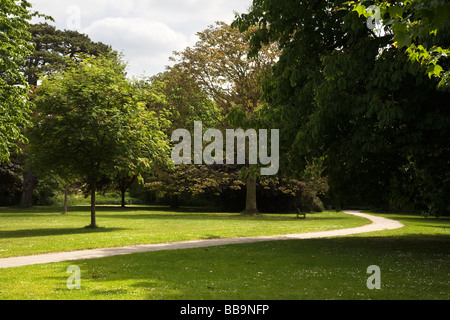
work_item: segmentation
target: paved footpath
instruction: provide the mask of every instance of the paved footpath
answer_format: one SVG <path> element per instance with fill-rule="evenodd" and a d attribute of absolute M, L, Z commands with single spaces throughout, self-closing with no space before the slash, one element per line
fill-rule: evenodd
<path fill-rule="evenodd" d="M 373 223 L 359 227 L 335 230 L 307 233 L 271 236 L 236 238 L 210 239 L 206 240 L 196 240 L 181 242 L 159 244 L 141 245 L 131 246 L 116 248 L 112 248 L 85 250 L 70 252 L 53 253 L 30 256 L 14 257 L 0 259 L 0 268 L 7 268 L 38 264 L 54 263 L 58 262 L 93 259 L 121 255 L 167 250 L 174 250 L 229 245 L 236 244 L 286 240 L 307 239 L 343 236 L 368 232 L 395 229 L 403 227 L 400 222 L 381 217 L 365 214 L 358 211 L 344 211 L 345 213 L 369 219 Z"/>

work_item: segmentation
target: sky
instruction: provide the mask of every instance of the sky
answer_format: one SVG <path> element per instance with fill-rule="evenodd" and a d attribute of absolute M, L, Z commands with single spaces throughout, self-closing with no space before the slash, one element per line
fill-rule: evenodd
<path fill-rule="evenodd" d="M 169 58 L 174 51 L 183 51 L 186 47 L 194 45 L 197 40 L 196 33 L 202 31 L 217 21 L 232 22 L 236 13 L 247 13 L 252 1 L 250 0 L 56 0 L 30 0 L 34 10 L 53 17 L 55 22 L 47 21 L 61 30 L 75 30 L 88 35 L 93 41 L 111 45 L 113 49 L 123 53 L 124 59 L 128 64 L 128 72 L 130 76 L 152 76 L 165 70 L 165 66 L 170 64 Z"/>

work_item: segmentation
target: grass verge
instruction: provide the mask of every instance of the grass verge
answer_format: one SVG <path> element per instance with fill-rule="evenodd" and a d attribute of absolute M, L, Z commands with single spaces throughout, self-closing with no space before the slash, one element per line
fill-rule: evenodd
<path fill-rule="evenodd" d="M 237 237 L 273 235 L 311 232 L 354 227 L 369 223 L 366 219 L 349 216 L 342 213 L 326 212 L 309 215 L 306 220 L 296 219 L 295 215 L 279 215 L 244 216 L 239 214 L 203 212 L 194 209 L 179 211 L 172 211 L 165 208 L 132 207 L 124 209 L 117 207 L 99 206 L 97 213 L 97 222 L 101 228 L 95 229 L 83 228 L 90 222 L 90 214 L 89 207 L 72 207 L 68 215 L 61 215 L 58 208 L 48 207 L 34 208 L 26 210 L 17 208 L 5 208 L 0 211 L 0 258 L 15 256 L 32 255 L 53 252 L 126 246 L 131 245 L 160 243 L 202 239 L 211 239 Z"/>
<path fill-rule="evenodd" d="M 81 261 L 6 269 L 0 270 L 0 299 L 116 300 L 182 300 L 312 300 L 335 299 L 351 300 L 370 299 L 406 300 L 410 299 L 445 300 L 450 299 L 450 219 L 428 219 L 406 215 L 384 215 L 399 220 L 405 224 L 405 228 L 340 238 L 283 241 L 139 254 Z M 380 266 L 381 273 L 381 290 L 369 290 L 366 284 L 368 277 L 367 268 L 372 265 Z M 67 267 L 77 265 L 81 271 L 81 290 L 69 290 L 67 286 Z"/>

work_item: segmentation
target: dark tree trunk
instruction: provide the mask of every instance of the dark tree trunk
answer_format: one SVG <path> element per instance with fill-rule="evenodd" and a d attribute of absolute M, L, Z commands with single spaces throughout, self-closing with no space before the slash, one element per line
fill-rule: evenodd
<path fill-rule="evenodd" d="M 69 187 L 67 186 L 65 187 L 64 188 L 64 199 L 63 210 L 63 214 L 67 214 L 68 210 L 68 203 Z"/>
<path fill-rule="evenodd" d="M 121 207 L 124 208 L 126 207 L 125 201 L 125 197 L 126 189 L 124 190 L 123 188 L 121 191 Z"/>
<path fill-rule="evenodd" d="M 171 208 L 174 209 L 178 209 L 179 207 L 179 200 L 178 195 L 173 194 L 171 198 Z"/>
<path fill-rule="evenodd" d="M 249 174 L 247 178 L 246 187 L 246 208 L 244 212 L 244 214 L 254 215 L 259 214 L 258 209 L 257 211 L 256 186 L 256 177 L 255 177 L 251 174 Z"/>
<path fill-rule="evenodd" d="M 92 181 L 91 184 L 91 223 L 89 227 L 92 228 L 97 228 L 96 219 L 96 202 L 95 198 L 96 194 L 96 186 L 97 182 L 96 181 Z"/>
<path fill-rule="evenodd" d="M 128 188 L 133 184 L 136 179 L 136 176 L 131 177 L 131 178 L 127 176 L 125 177 L 121 177 L 119 176 L 116 180 L 120 191 L 121 193 L 121 207 L 124 208 L 126 207 L 125 199 L 125 195 Z"/>
<path fill-rule="evenodd" d="M 21 200 L 20 205 L 23 207 L 32 207 L 33 205 L 33 193 L 38 181 L 31 170 L 26 170 L 23 175 L 23 186 Z"/>

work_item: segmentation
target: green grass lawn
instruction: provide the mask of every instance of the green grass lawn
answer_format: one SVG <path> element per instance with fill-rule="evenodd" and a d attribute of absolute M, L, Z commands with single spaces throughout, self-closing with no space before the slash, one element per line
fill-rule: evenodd
<path fill-rule="evenodd" d="M 100 228 L 96 229 L 83 228 L 90 223 L 90 207 L 72 207 L 67 215 L 62 215 L 60 208 L 45 207 L 28 209 L 12 208 L 4 208 L 0 210 L 0 258 L 4 257 L 39 254 L 44 253 L 86 249 L 114 247 L 141 244 L 148 244 L 203 239 L 285 234 L 311 232 L 360 226 L 369 222 L 365 219 L 350 216 L 342 213 L 326 212 L 308 215 L 307 220 L 297 219 L 294 214 L 286 215 L 278 215 L 244 216 L 239 214 L 227 213 L 202 212 L 194 209 L 175 211 L 171 211 L 165 208 L 136 207 L 124 209 L 117 207 L 100 206 L 97 210 L 97 222 Z"/>
<path fill-rule="evenodd" d="M 172 251 L 163 251 L 90 260 L 49 264 L 6 269 L 0 269 L 0 299 L 41 299 L 136 300 L 140 299 L 233 300 L 374 299 L 450 299 L 450 218 L 437 219 L 406 215 L 382 215 L 405 223 L 404 229 L 376 232 L 339 238 L 280 241 Z M 137 230 L 147 229 L 142 224 L 174 220 L 171 231 L 181 232 L 182 224 L 203 225 L 213 230 L 203 231 L 199 225 L 198 230 L 188 234 L 203 237 L 210 235 L 229 236 L 231 231 L 224 231 L 232 226 L 245 225 L 237 233 L 264 233 L 266 228 L 275 231 L 301 231 L 302 227 L 311 224 L 304 230 L 313 231 L 323 228 L 365 224 L 361 220 L 332 213 L 312 214 L 305 220 L 297 220 L 287 216 L 272 216 L 257 218 L 245 218 L 234 215 L 203 213 L 184 213 L 187 217 L 182 218 L 180 213 L 143 210 L 125 219 L 119 211 L 107 209 L 104 214 L 99 212 L 99 224 L 105 224 L 105 228 L 114 228 L 109 223 L 116 222 L 118 229 L 97 233 L 96 238 L 111 237 L 115 234 L 123 239 L 133 224 Z M 0 219 L 9 218 L 16 214 L 20 220 L 32 222 L 33 218 L 55 220 L 69 218 L 36 210 L 27 214 L 1 211 Z M 381 290 L 369 290 L 366 285 L 367 268 L 372 265 L 380 266 L 381 273 Z M 68 277 L 67 268 L 76 264 L 81 270 L 81 290 L 68 290 L 66 281 Z M 56 236 L 66 240 L 72 237 L 91 238 L 91 233 L 48 234 L 40 236 L 48 242 Z M 39 235 L 26 232 L 19 237 L 6 239 L 0 234 L 2 245 L 23 238 L 36 239 Z M 85 222 L 86 211 L 72 214 L 73 224 Z M 50 229 L 55 228 L 43 225 L 41 220 L 39 228 Z M 12 232 L 14 223 L 10 221 L 8 229 Z M 151 215 L 162 216 L 157 219 L 148 218 Z M 181 240 L 178 234 L 172 240 Z M 127 220 L 130 226 L 124 225 Z"/>

